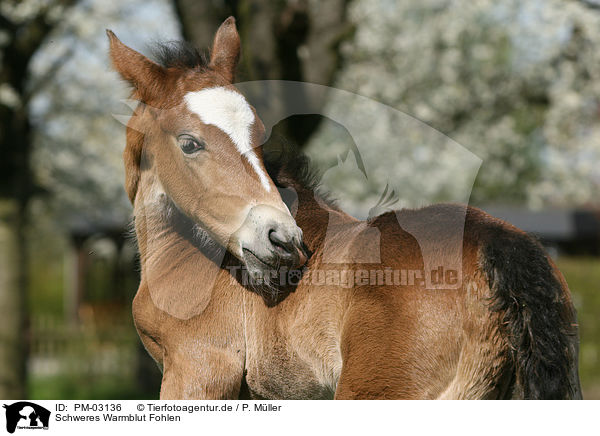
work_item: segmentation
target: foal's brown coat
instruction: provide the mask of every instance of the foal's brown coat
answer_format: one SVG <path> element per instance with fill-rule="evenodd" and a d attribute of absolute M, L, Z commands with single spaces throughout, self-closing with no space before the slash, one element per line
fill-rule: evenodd
<path fill-rule="evenodd" d="M 534 241 L 519 230 L 474 208 L 467 208 L 463 242 L 461 288 L 428 290 L 422 285 L 359 285 L 349 288 L 332 285 L 315 286 L 302 282 L 283 298 L 269 304 L 262 295 L 232 280 L 229 266 L 240 265 L 240 260 L 228 253 L 223 264 L 216 264 L 207 251 L 205 238 L 198 239 L 193 232 L 196 221 L 166 193 L 156 191 L 162 180 L 154 168 L 160 165 L 177 172 L 169 158 L 161 161 L 154 152 L 144 158 L 143 147 L 158 147 L 156 139 L 144 137 L 133 123 L 151 124 L 150 107 L 176 107 L 185 90 L 231 84 L 240 45 L 232 18 L 218 30 L 212 57 L 225 50 L 221 60 L 200 71 L 162 70 L 150 81 L 147 61 L 134 56 L 112 35 L 111 52 L 117 70 L 136 87 L 136 96 L 144 102 L 129 126 L 125 155 L 128 191 L 133 203 L 142 268 L 141 284 L 133 303 L 134 320 L 142 341 L 163 371 L 161 399 L 212 398 L 406 398 L 443 399 L 579 397 L 575 316 L 566 282 Z M 424 270 L 420 243 L 400 226 L 395 213 L 384 214 L 365 224 L 317 199 L 312 189 L 294 178 L 285 166 L 271 175 L 277 185 L 293 187 L 299 195 L 296 222 L 304 233 L 304 242 L 313 254 L 306 266 L 310 270 Z M 337 238 L 333 248 L 350 255 L 360 255 L 369 228 L 381 232 L 380 265 L 326 264 L 323 259 L 325 232 L 333 216 L 338 232 L 347 232 L 348 238 Z M 465 220 L 463 206 L 443 205 L 400 212 L 403 218 L 437 235 Z M 440 244 L 435 265 L 456 264 L 442 248 L 454 237 L 449 234 Z M 207 285 L 205 277 L 214 275 L 217 279 Z"/>

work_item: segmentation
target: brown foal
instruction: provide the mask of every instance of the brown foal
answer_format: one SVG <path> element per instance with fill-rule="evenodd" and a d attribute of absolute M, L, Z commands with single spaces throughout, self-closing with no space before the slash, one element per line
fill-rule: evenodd
<path fill-rule="evenodd" d="M 577 367 L 578 344 L 576 318 L 568 287 L 560 273 L 536 241 L 516 228 L 477 209 L 458 205 L 440 205 L 388 213 L 360 222 L 319 197 L 301 173 L 301 158 L 287 155 L 271 163 L 262 154 L 265 128 L 254 110 L 232 84 L 241 43 L 232 17 L 218 28 L 209 61 L 178 47 L 165 48 L 158 64 L 129 48 L 109 32 L 111 58 L 118 73 L 134 87 L 133 97 L 140 101 L 128 125 L 125 153 L 126 190 L 134 206 L 135 227 L 142 268 L 140 286 L 133 303 L 134 322 L 144 345 L 163 371 L 161 399 L 307 398 L 368 399 L 430 399 L 581 398 Z M 459 265 L 460 271 L 439 271 L 449 285 L 431 289 L 422 275 L 428 265 Z M 380 234 L 376 263 L 350 262 L 373 247 L 373 234 Z M 429 244 L 440 248 L 429 251 L 427 263 L 414 229 L 421 235 L 432 234 Z M 280 188 L 293 189 L 298 195 L 292 205 L 283 202 Z M 445 248 L 457 243 L 462 248 L 460 256 Z M 286 276 L 289 282 L 277 284 L 275 278 Z M 448 230 L 461 228 L 459 237 Z"/>

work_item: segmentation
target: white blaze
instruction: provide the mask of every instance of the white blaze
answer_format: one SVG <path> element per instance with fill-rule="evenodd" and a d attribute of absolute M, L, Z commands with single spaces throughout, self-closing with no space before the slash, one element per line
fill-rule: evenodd
<path fill-rule="evenodd" d="M 269 179 L 260 166 L 259 161 L 251 145 L 251 127 L 255 120 L 254 114 L 245 98 L 240 93 L 221 87 L 209 88 L 194 92 L 186 93 L 185 100 L 189 110 L 197 114 L 203 123 L 216 126 L 228 135 L 240 153 L 244 155 L 256 172 L 264 188 L 270 193 Z"/>

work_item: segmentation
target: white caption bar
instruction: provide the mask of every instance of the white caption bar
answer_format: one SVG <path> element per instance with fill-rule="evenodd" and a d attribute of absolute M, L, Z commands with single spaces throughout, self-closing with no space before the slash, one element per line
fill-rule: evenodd
<path fill-rule="evenodd" d="M 428 434 L 451 435 L 480 434 L 505 436 L 517 430 L 519 434 L 579 434 L 587 434 L 590 428 L 598 428 L 593 418 L 600 405 L 598 401 L 562 402 L 482 402 L 368 401 L 319 402 L 315 401 L 174 401 L 140 400 L 136 401 L 5 401 L 0 425 L 20 436 L 75 435 L 79 436 L 135 434 L 153 435 L 188 434 L 252 434 L 284 436 L 316 431 L 320 434 L 338 434 L 343 431 L 352 434 Z"/>

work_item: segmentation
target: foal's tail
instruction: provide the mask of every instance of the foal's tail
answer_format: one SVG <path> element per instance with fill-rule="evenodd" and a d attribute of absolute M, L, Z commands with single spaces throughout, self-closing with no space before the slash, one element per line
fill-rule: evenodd
<path fill-rule="evenodd" d="M 568 288 L 561 274 L 548 257 L 539 243 L 532 238 L 515 229 L 511 231 L 503 226 L 487 242 L 483 248 L 481 260 L 489 281 L 493 297 L 493 310 L 502 313 L 503 330 L 511 349 L 512 365 L 514 369 L 514 381 L 513 397 L 524 399 L 581 399 L 581 393 L 578 374 L 578 340 L 576 316 Z"/>

